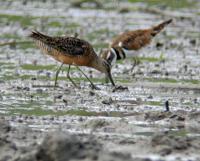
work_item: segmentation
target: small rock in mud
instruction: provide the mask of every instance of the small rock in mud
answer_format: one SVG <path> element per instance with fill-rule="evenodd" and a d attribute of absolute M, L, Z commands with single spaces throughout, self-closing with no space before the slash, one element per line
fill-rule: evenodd
<path fill-rule="evenodd" d="M 95 94 L 95 92 L 91 91 L 89 91 L 89 96 L 94 96 Z"/>
<path fill-rule="evenodd" d="M 164 156 L 168 155 L 172 153 L 172 151 L 171 147 L 163 145 L 164 146 L 159 146 L 154 149 L 160 153 L 160 155 Z"/>
<path fill-rule="evenodd" d="M 98 119 L 100 120 L 91 120 L 87 121 L 85 125 L 83 126 L 88 127 L 89 127 L 93 129 L 105 127 L 106 125 L 110 125 L 109 124 L 106 120 Z"/>
<path fill-rule="evenodd" d="M 148 121 L 156 121 L 161 120 L 167 118 L 171 115 L 171 112 L 154 112 L 152 113 L 145 113 L 144 119 Z"/>
<path fill-rule="evenodd" d="M 66 106 L 68 104 L 68 100 L 65 98 L 63 98 L 63 102 L 65 103 Z"/>
<path fill-rule="evenodd" d="M 193 112 L 188 115 L 188 120 L 192 121 L 190 120 L 192 120 L 196 122 L 200 123 L 200 112 Z"/>
<path fill-rule="evenodd" d="M 42 94 L 43 93 L 43 89 L 36 89 L 36 91 L 38 94 Z"/>
<path fill-rule="evenodd" d="M 128 154 L 124 153 L 126 154 L 122 153 L 113 152 L 109 155 L 102 155 L 102 156 L 101 160 L 106 161 L 113 161 L 111 160 L 116 161 L 124 161 L 122 160 L 128 161 L 132 161 L 131 155 L 127 153 Z M 137 160 L 134 159 L 134 161 L 140 161 L 136 159 Z"/>
<path fill-rule="evenodd" d="M 131 9 L 124 7 L 119 9 L 119 13 L 123 13 L 121 14 L 126 13 L 130 12 L 130 10 Z"/>
<path fill-rule="evenodd" d="M 108 98 L 110 99 L 104 100 L 102 102 L 103 104 L 110 105 L 114 102 L 112 99 L 113 98 Z"/>
<path fill-rule="evenodd" d="M 185 117 L 184 116 L 176 115 L 178 114 L 174 114 L 172 115 L 168 118 L 173 119 L 177 121 L 185 121 Z"/>
<path fill-rule="evenodd" d="M 64 96 L 61 94 L 57 95 L 55 95 L 54 98 L 56 99 L 60 99 Z"/>
<path fill-rule="evenodd" d="M 32 77 L 31 80 L 37 80 L 37 78 L 36 77 Z"/>
<path fill-rule="evenodd" d="M 61 161 L 72 160 L 72 159 L 76 160 L 77 159 L 90 159 L 92 160 L 98 158 L 98 153 L 101 149 L 101 145 L 95 141 L 90 139 L 90 140 L 83 141 L 79 140 L 79 138 L 74 135 L 70 135 L 69 133 L 64 133 L 56 132 L 58 133 L 48 134 L 39 148 L 37 154 L 37 158 L 38 160 L 47 161 L 56 161 L 54 160 Z"/>
<path fill-rule="evenodd" d="M 10 159 L 12 158 L 14 153 L 16 152 L 17 148 L 15 144 L 5 138 L 0 138 L 0 159 L 1 161 L 6 160 L 4 161 L 8 160 L 12 160 Z"/>
<path fill-rule="evenodd" d="M 162 71 L 158 70 L 159 69 L 155 69 L 151 71 L 150 74 L 156 74 L 154 75 L 158 74 L 162 74 Z"/>
<path fill-rule="evenodd" d="M 157 49 L 163 47 L 164 44 L 162 43 L 158 42 L 157 41 L 156 46 Z"/>
<path fill-rule="evenodd" d="M 3 101 L 3 97 L 4 96 L 0 95 L 0 101 Z"/>
<path fill-rule="evenodd" d="M 123 145 L 126 144 L 135 144 L 136 142 L 136 141 L 129 139 L 121 139 L 119 142 L 119 144 Z"/>
<path fill-rule="evenodd" d="M 28 91 L 30 91 L 30 88 L 28 87 L 23 87 L 23 90 Z"/>
<path fill-rule="evenodd" d="M 120 86 L 115 87 L 112 91 L 113 92 L 126 91 L 128 90 L 128 87 Z"/>
<path fill-rule="evenodd" d="M 15 143 L 12 142 L 12 140 L 10 140 L 9 135 L 10 130 L 11 132 L 11 128 L 9 124 L 4 118 L 0 118 L 0 159 L 1 161 L 6 160 L 4 161 L 9 160 L 11 160 L 18 149 Z"/>
<path fill-rule="evenodd" d="M 11 128 L 8 121 L 7 122 L 4 118 L 0 118 L 0 135 L 8 133 L 11 129 Z"/>
<path fill-rule="evenodd" d="M 146 98 L 151 99 L 153 99 L 153 97 L 154 96 L 150 95 Z"/>
<path fill-rule="evenodd" d="M 170 152 L 178 151 L 187 150 L 193 146 L 195 141 L 196 140 L 187 136 L 177 136 L 171 135 L 167 133 L 161 133 L 163 134 L 158 134 L 152 137 L 151 144 L 160 154 L 165 155 L 172 153 Z"/>
<path fill-rule="evenodd" d="M 190 41 L 190 45 L 191 44 L 195 46 L 197 43 L 196 39 L 191 39 Z"/>

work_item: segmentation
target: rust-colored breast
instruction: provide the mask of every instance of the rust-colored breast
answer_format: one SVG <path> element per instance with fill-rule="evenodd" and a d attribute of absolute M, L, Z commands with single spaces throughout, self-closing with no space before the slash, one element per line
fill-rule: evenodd
<path fill-rule="evenodd" d="M 73 65 L 84 66 L 90 66 L 90 63 L 91 61 L 89 57 L 82 55 L 84 56 L 67 56 L 63 54 L 59 54 L 55 56 L 52 56 L 57 60 L 65 64 Z"/>

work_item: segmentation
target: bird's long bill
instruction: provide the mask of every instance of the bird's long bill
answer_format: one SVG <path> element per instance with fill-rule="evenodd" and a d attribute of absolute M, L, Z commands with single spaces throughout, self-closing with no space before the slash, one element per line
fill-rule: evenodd
<path fill-rule="evenodd" d="M 115 86 L 115 84 L 112 77 L 111 72 L 108 72 L 107 75 L 108 79 L 109 79 L 113 86 Z"/>

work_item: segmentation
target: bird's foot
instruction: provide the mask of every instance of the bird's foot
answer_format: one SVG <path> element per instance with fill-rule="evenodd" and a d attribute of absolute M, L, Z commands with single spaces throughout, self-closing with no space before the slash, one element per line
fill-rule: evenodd
<path fill-rule="evenodd" d="M 90 85 L 91 89 L 96 90 L 102 90 L 100 88 L 94 85 Z"/>
<path fill-rule="evenodd" d="M 115 86 L 113 90 L 112 91 L 112 92 L 123 91 L 128 90 L 128 87 L 122 86 Z"/>
<path fill-rule="evenodd" d="M 59 87 L 57 83 L 55 83 L 53 87 L 54 89 L 54 90 Z"/>

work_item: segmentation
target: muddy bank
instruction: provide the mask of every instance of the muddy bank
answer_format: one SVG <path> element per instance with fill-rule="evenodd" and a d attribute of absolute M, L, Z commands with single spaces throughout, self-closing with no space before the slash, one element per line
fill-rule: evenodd
<path fill-rule="evenodd" d="M 76 3 L 61 1 L 25 1 L 0 1 L 0 115 L 4 117 L 4 121 L 0 121 L 0 160 L 18 161 L 61 160 L 133 160 L 172 161 L 199 160 L 200 116 L 200 72 L 199 68 L 200 52 L 199 45 L 200 29 L 200 4 L 191 0 L 182 0 L 176 3 L 169 3 L 161 0 L 135 3 L 135 0 L 123 1 L 113 1 L 83 2 Z M 99 53 L 100 49 L 108 47 L 110 40 L 123 31 L 148 28 L 170 18 L 175 21 L 156 37 L 149 46 L 136 53 L 140 60 L 138 65 L 134 67 L 134 60 L 130 58 L 117 63 L 111 70 L 116 84 L 127 88 L 115 91 L 110 85 L 105 83 L 104 76 L 93 70 L 86 68 L 81 68 L 101 90 L 92 90 L 88 82 L 74 66 L 71 70 L 71 76 L 82 89 L 75 89 L 66 76 L 67 68 L 63 68 L 59 75 L 58 84 L 59 88 L 53 89 L 56 70 L 60 64 L 49 57 L 44 56 L 27 37 L 28 30 L 34 29 L 53 36 L 72 35 L 77 32 L 80 37 L 92 43 L 96 52 Z M 169 104 L 169 109 L 165 108 L 167 100 Z"/>
<path fill-rule="evenodd" d="M 11 136 L 13 131 L 17 131 L 17 133 L 21 133 L 22 128 L 18 130 L 10 127 L 9 123 L 2 118 L 0 121 L 1 128 L 0 135 L 0 160 L 5 161 L 56 161 L 79 160 L 97 160 L 101 161 L 114 160 L 131 160 L 131 155 L 129 154 L 114 153 L 108 152 L 103 149 L 103 146 L 97 138 L 93 135 L 83 135 L 71 134 L 67 132 L 56 131 L 49 133 L 44 134 L 39 140 L 30 141 L 33 143 L 26 145 L 23 143 L 26 142 L 28 135 L 33 132 L 37 136 L 37 132 L 27 128 L 26 131 L 27 135 L 20 139 L 20 135 L 14 137 L 18 138 L 18 144 Z"/>
<path fill-rule="evenodd" d="M 43 131 L 36 129 L 35 130 L 26 123 L 30 122 L 29 118 L 23 121 L 20 121 L 16 127 L 11 126 L 9 122 L 4 119 L 6 118 L 1 118 L 0 123 L 1 127 L 0 134 L 0 160 L 17 161 L 42 161 L 49 160 L 47 161 L 82 160 L 97 160 L 101 161 L 114 160 L 135 160 L 139 161 L 152 160 L 159 160 L 164 157 L 168 159 L 176 160 L 181 157 L 184 157 L 191 160 L 196 160 L 200 159 L 198 152 L 200 149 L 200 145 L 199 136 L 193 135 L 187 135 L 184 130 L 185 128 L 189 128 L 192 133 L 192 128 L 199 129 L 199 124 L 193 125 L 194 122 L 199 122 L 199 113 L 193 112 L 194 113 L 178 111 L 179 112 L 157 112 L 142 114 L 128 117 L 128 120 L 110 121 L 102 119 L 88 120 L 83 117 L 84 123 L 79 128 L 74 124 L 77 131 L 73 132 L 66 131 L 63 127 L 67 125 L 60 126 L 54 122 L 54 126 Z M 137 122 L 146 121 L 155 131 L 151 133 L 145 132 L 140 136 L 141 130 L 142 129 L 135 126 L 131 127 L 128 123 L 128 121 L 135 121 Z M 168 130 L 164 130 L 167 124 L 173 129 L 178 128 L 178 131 Z M 160 120 L 160 125 L 157 129 L 151 125 L 154 121 L 158 125 Z M 135 133 L 133 136 L 125 134 Z M 158 130 L 163 128 L 163 132 Z M 20 120 L 24 120 L 22 116 Z M 142 136 L 146 134 L 146 138 Z M 183 129 L 182 133 L 180 129 Z M 87 129 L 89 130 L 87 134 Z"/>

